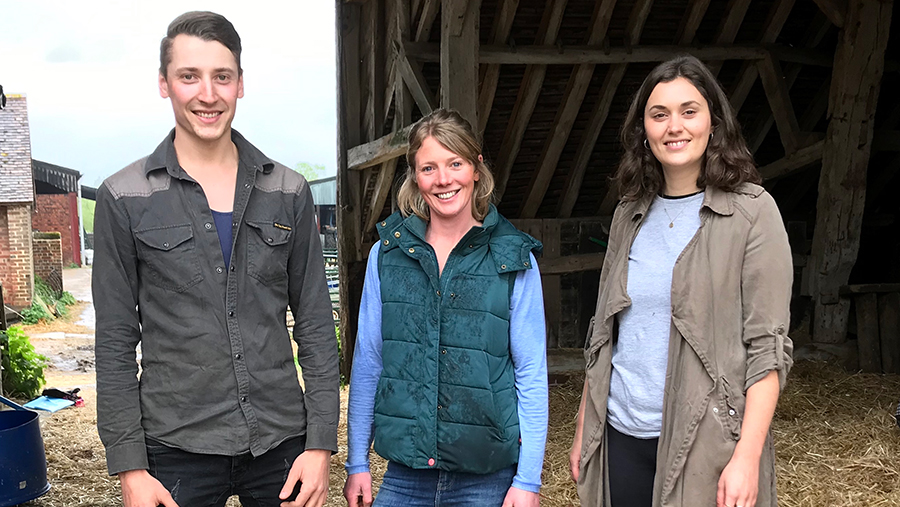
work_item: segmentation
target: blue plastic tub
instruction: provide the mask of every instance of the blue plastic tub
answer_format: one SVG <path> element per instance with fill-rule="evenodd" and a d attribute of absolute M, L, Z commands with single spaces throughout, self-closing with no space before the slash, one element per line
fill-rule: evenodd
<path fill-rule="evenodd" d="M 47 480 L 47 467 L 38 414 L 0 396 L 0 401 L 16 410 L 0 411 L 0 507 L 11 507 L 39 497 L 49 491 L 50 485 Z"/>

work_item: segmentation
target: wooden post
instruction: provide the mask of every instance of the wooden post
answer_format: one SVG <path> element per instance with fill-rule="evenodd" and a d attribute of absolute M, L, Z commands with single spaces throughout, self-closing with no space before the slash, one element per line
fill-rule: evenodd
<path fill-rule="evenodd" d="M 837 297 L 839 286 L 846 284 L 857 257 L 865 200 L 866 180 L 876 109 L 884 65 L 884 55 L 890 28 L 892 2 L 879 0 L 856 0 L 850 3 L 835 55 L 829 105 L 829 122 L 824 145 L 822 170 L 819 185 L 816 222 L 811 259 L 814 306 L 813 341 L 825 343 L 840 343 L 846 339 L 849 299 Z"/>
<path fill-rule="evenodd" d="M 900 292 L 885 293 L 879 297 L 879 331 L 882 357 L 881 361 L 883 373 L 900 373 Z"/>
<path fill-rule="evenodd" d="M 471 125 L 477 128 L 478 86 L 478 67 L 480 11 L 481 0 L 441 0 L 441 107 L 456 109 Z"/>
<path fill-rule="evenodd" d="M 864 372 L 871 373 L 882 373 L 882 357 L 879 338 L 878 305 L 876 292 L 856 295 L 853 299 L 856 309 L 859 358 L 860 369 Z"/>
<path fill-rule="evenodd" d="M 338 112 L 337 191 L 338 260 L 340 284 L 340 332 L 342 349 L 341 372 L 345 379 L 349 379 L 355 342 L 359 303 L 362 289 L 362 277 L 365 271 L 365 264 L 361 259 L 361 239 L 360 232 L 361 220 L 360 171 L 350 171 L 347 166 L 347 149 L 360 143 L 362 139 L 362 106 L 360 98 L 360 42 L 361 8 L 358 4 L 346 3 L 341 0 L 335 0 L 336 12 L 337 54 L 337 102 Z"/>
<path fill-rule="evenodd" d="M 557 275 L 542 276 L 542 283 L 544 299 L 547 334 L 547 350 L 558 348 L 560 336 L 560 324 L 562 311 L 561 302 L 561 276 Z M 542 234 L 543 252 L 542 259 L 552 259 L 560 257 L 561 228 L 559 219 L 542 220 Z"/>

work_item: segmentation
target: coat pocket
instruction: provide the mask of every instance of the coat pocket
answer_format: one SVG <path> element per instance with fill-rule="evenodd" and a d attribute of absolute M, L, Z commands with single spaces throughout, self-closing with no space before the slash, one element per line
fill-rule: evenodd
<path fill-rule="evenodd" d="M 184 292 L 204 279 L 195 249 L 191 224 L 167 226 L 134 231 L 137 255 L 140 261 L 138 269 L 142 279 L 161 288 L 176 292 Z"/>
<path fill-rule="evenodd" d="M 270 283 L 287 278 L 287 267 L 292 231 L 288 226 L 282 225 L 274 221 L 246 221 L 247 225 L 250 229 L 247 241 L 247 258 L 248 274 L 263 283 Z"/>

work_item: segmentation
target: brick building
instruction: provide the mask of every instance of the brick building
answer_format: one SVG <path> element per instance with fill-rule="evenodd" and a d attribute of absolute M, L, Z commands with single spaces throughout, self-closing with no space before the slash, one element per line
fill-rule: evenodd
<path fill-rule="evenodd" d="M 46 233 L 51 232 L 59 233 L 62 246 L 62 265 L 66 266 L 72 263 L 80 266 L 81 262 L 78 188 L 81 174 L 77 171 L 34 159 L 32 163 L 36 198 L 31 228 L 36 232 Z"/>
<path fill-rule="evenodd" d="M 32 175 L 30 133 L 25 95 L 8 94 L 6 107 L 0 111 L 0 280 L 2 284 L 5 304 L 14 308 L 21 308 L 31 305 L 33 289 L 32 213 L 34 202 L 34 189 Z"/>

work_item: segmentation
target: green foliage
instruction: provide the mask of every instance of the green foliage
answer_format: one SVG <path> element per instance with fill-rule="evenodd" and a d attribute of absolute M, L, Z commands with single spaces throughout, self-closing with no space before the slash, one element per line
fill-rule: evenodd
<path fill-rule="evenodd" d="M 49 360 L 44 356 L 36 353 L 27 336 L 17 325 L 5 331 L 0 331 L 0 352 L 2 352 L 2 384 L 4 392 L 11 396 L 31 399 L 39 395 L 45 382 L 43 370 Z"/>
<path fill-rule="evenodd" d="M 94 216 L 95 208 L 95 201 L 82 198 L 81 201 L 82 219 L 84 228 L 87 233 L 93 233 Z"/>
<path fill-rule="evenodd" d="M 68 314 L 67 306 L 73 305 L 76 301 L 73 295 L 66 291 L 58 294 L 45 282 L 39 277 L 35 277 L 35 296 L 30 307 L 25 309 L 22 313 L 24 323 L 31 325 L 36 324 L 42 320 L 50 321 L 57 317 L 62 317 Z"/>
<path fill-rule="evenodd" d="M 25 324 L 31 325 L 39 323 L 41 320 L 52 321 L 54 317 L 40 295 L 36 293 L 30 307 L 23 310 L 21 314 Z"/>
<path fill-rule="evenodd" d="M 301 174 L 309 181 L 313 181 L 319 178 L 325 170 L 325 166 L 321 164 L 311 164 L 304 162 L 298 162 L 295 167 L 294 170 Z"/>

